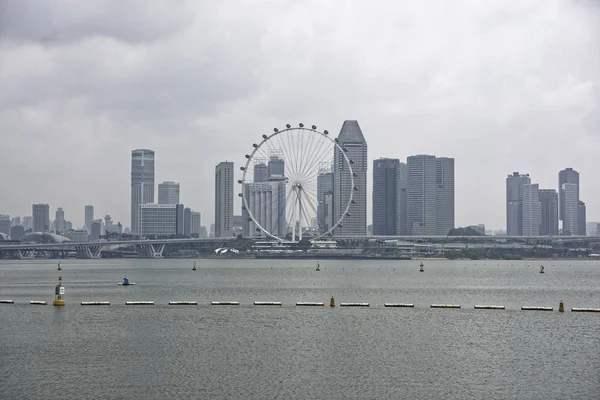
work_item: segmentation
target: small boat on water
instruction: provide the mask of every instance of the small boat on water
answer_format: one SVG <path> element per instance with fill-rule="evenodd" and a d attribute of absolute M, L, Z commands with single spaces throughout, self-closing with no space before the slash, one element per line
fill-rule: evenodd
<path fill-rule="evenodd" d="M 317 264 L 316 271 L 320 271 L 320 265 L 318 261 Z"/>
<path fill-rule="evenodd" d="M 540 265 L 540 273 L 542 273 L 543 275 L 544 271 L 544 266 L 542 265 Z"/>
<path fill-rule="evenodd" d="M 62 270 L 61 266 L 61 262 L 59 259 L 58 264 L 57 270 L 60 270 L 58 271 Z"/>
<path fill-rule="evenodd" d="M 127 286 L 131 285 L 135 285 L 135 283 L 134 282 L 130 282 L 128 278 L 124 276 L 123 281 L 124 282 L 118 283 L 118 285 Z"/>
<path fill-rule="evenodd" d="M 421 261 L 419 271 L 422 272 L 424 272 L 424 265 Z"/>
<path fill-rule="evenodd" d="M 197 270 L 196 265 L 196 261 L 194 261 L 192 270 L 195 271 Z"/>

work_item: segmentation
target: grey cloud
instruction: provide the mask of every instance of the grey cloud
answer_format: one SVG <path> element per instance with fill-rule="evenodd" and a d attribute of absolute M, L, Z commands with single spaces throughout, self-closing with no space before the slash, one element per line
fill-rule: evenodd
<path fill-rule="evenodd" d="M 150 3 L 138 0 L 125 0 L 115 1 L 93 0 L 80 1 L 74 0 L 36 1 L 27 0 L 23 1 L 3 0 L 0 4 L 0 36 L 10 40 L 41 42 L 47 45 L 65 45 L 84 38 L 96 36 L 109 37 L 126 42 L 137 43 L 158 40 L 172 35 L 193 23 L 193 15 L 190 11 L 191 2 L 179 1 L 154 0 Z"/>

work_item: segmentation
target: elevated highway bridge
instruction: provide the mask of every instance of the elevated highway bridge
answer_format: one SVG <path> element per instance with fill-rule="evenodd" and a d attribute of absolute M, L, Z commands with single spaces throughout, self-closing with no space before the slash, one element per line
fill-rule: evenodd
<path fill-rule="evenodd" d="M 34 252 L 52 252 L 59 253 L 76 252 L 79 258 L 100 258 L 103 250 L 124 247 L 135 247 L 136 252 L 142 257 L 154 258 L 161 257 L 166 246 L 202 245 L 216 247 L 235 247 L 237 239 L 232 237 L 230 238 L 198 238 L 119 240 L 84 242 L 36 243 L 0 242 L 0 255 L 8 256 L 14 258 L 25 258 Z M 509 243 L 515 243 L 525 245 L 541 245 L 550 246 L 600 242 L 600 237 L 590 236 L 367 236 L 361 237 L 329 237 L 326 241 L 334 241 L 342 247 L 361 247 L 365 240 L 376 241 L 382 243 L 405 242 L 417 244 L 440 245 L 463 243 L 467 245 L 492 246 Z M 253 238 L 253 242 L 265 241 L 265 238 Z"/>

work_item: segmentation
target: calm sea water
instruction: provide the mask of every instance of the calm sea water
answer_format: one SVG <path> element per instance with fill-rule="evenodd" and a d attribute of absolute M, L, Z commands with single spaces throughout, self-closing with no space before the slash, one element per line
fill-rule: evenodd
<path fill-rule="evenodd" d="M 0 299 L 15 299 L 16 305 L 0 304 L 0 399 L 61 399 L 268 398 L 331 399 L 335 398 L 478 399 L 600 399 L 600 314 L 520 311 L 522 305 L 558 307 L 560 299 L 569 307 L 600 307 L 600 261 L 543 261 L 547 273 L 539 274 L 539 262 L 425 261 L 425 272 L 418 273 L 418 261 L 321 261 L 321 272 L 315 272 L 315 261 L 197 260 L 198 271 L 193 271 L 191 260 L 63 260 L 63 271 L 56 271 L 56 260 L 0 261 Z M 29 300 L 52 300 L 57 277 L 62 275 L 68 304 L 63 308 L 28 305 Z M 338 307 L 295 307 L 296 301 L 327 301 L 334 295 Z M 383 302 L 415 303 L 415 309 L 383 308 Z M 475 304 L 504 304 L 507 310 L 473 310 Z M 462 304 L 459 310 L 429 309 L 431 303 Z M 340 308 L 339 302 L 370 302 L 370 308 Z M 209 306 L 211 300 L 240 300 L 240 306 Z M 198 300 L 199 306 L 169 306 L 167 301 Z M 253 301 L 283 301 L 283 307 L 252 306 Z M 80 301 L 111 301 L 111 306 L 80 306 Z M 125 301 L 155 301 L 155 306 L 125 306 Z M 137 285 L 124 288 L 116 284 L 126 275 Z"/>

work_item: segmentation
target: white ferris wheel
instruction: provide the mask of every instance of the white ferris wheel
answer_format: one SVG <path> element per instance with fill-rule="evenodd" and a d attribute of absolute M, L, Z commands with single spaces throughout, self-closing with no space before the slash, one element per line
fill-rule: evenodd
<path fill-rule="evenodd" d="M 314 124 L 309 128 L 300 123 L 297 128 L 287 124 L 285 129 L 276 129 L 270 134 L 263 134 L 260 142 L 254 143 L 252 152 L 246 155 L 246 165 L 240 168 L 243 172 L 242 179 L 237 182 L 241 184 L 242 210 L 246 233 L 249 237 L 260 237 L 282 241 L 300 241 L 304 238 L 316 239 L 332 235 L 335 228 L 342 227 L 343 219 L 349 216 L 350 205 L 354 204 L 353 193 L 356 189 L 354 182 L 355 174 L 352 169 L 353 162 L 346 154 L 348 150 L 339 144 L 337 138 L 331 138 L 327 130 L 320 132 Z M 334 159 L 339 168 L 343 169 L 351 180 L 346 193 L 336 192 L 344 202 L 337 201 L 338 210 L 333 211 L 333 167 Z"/>

